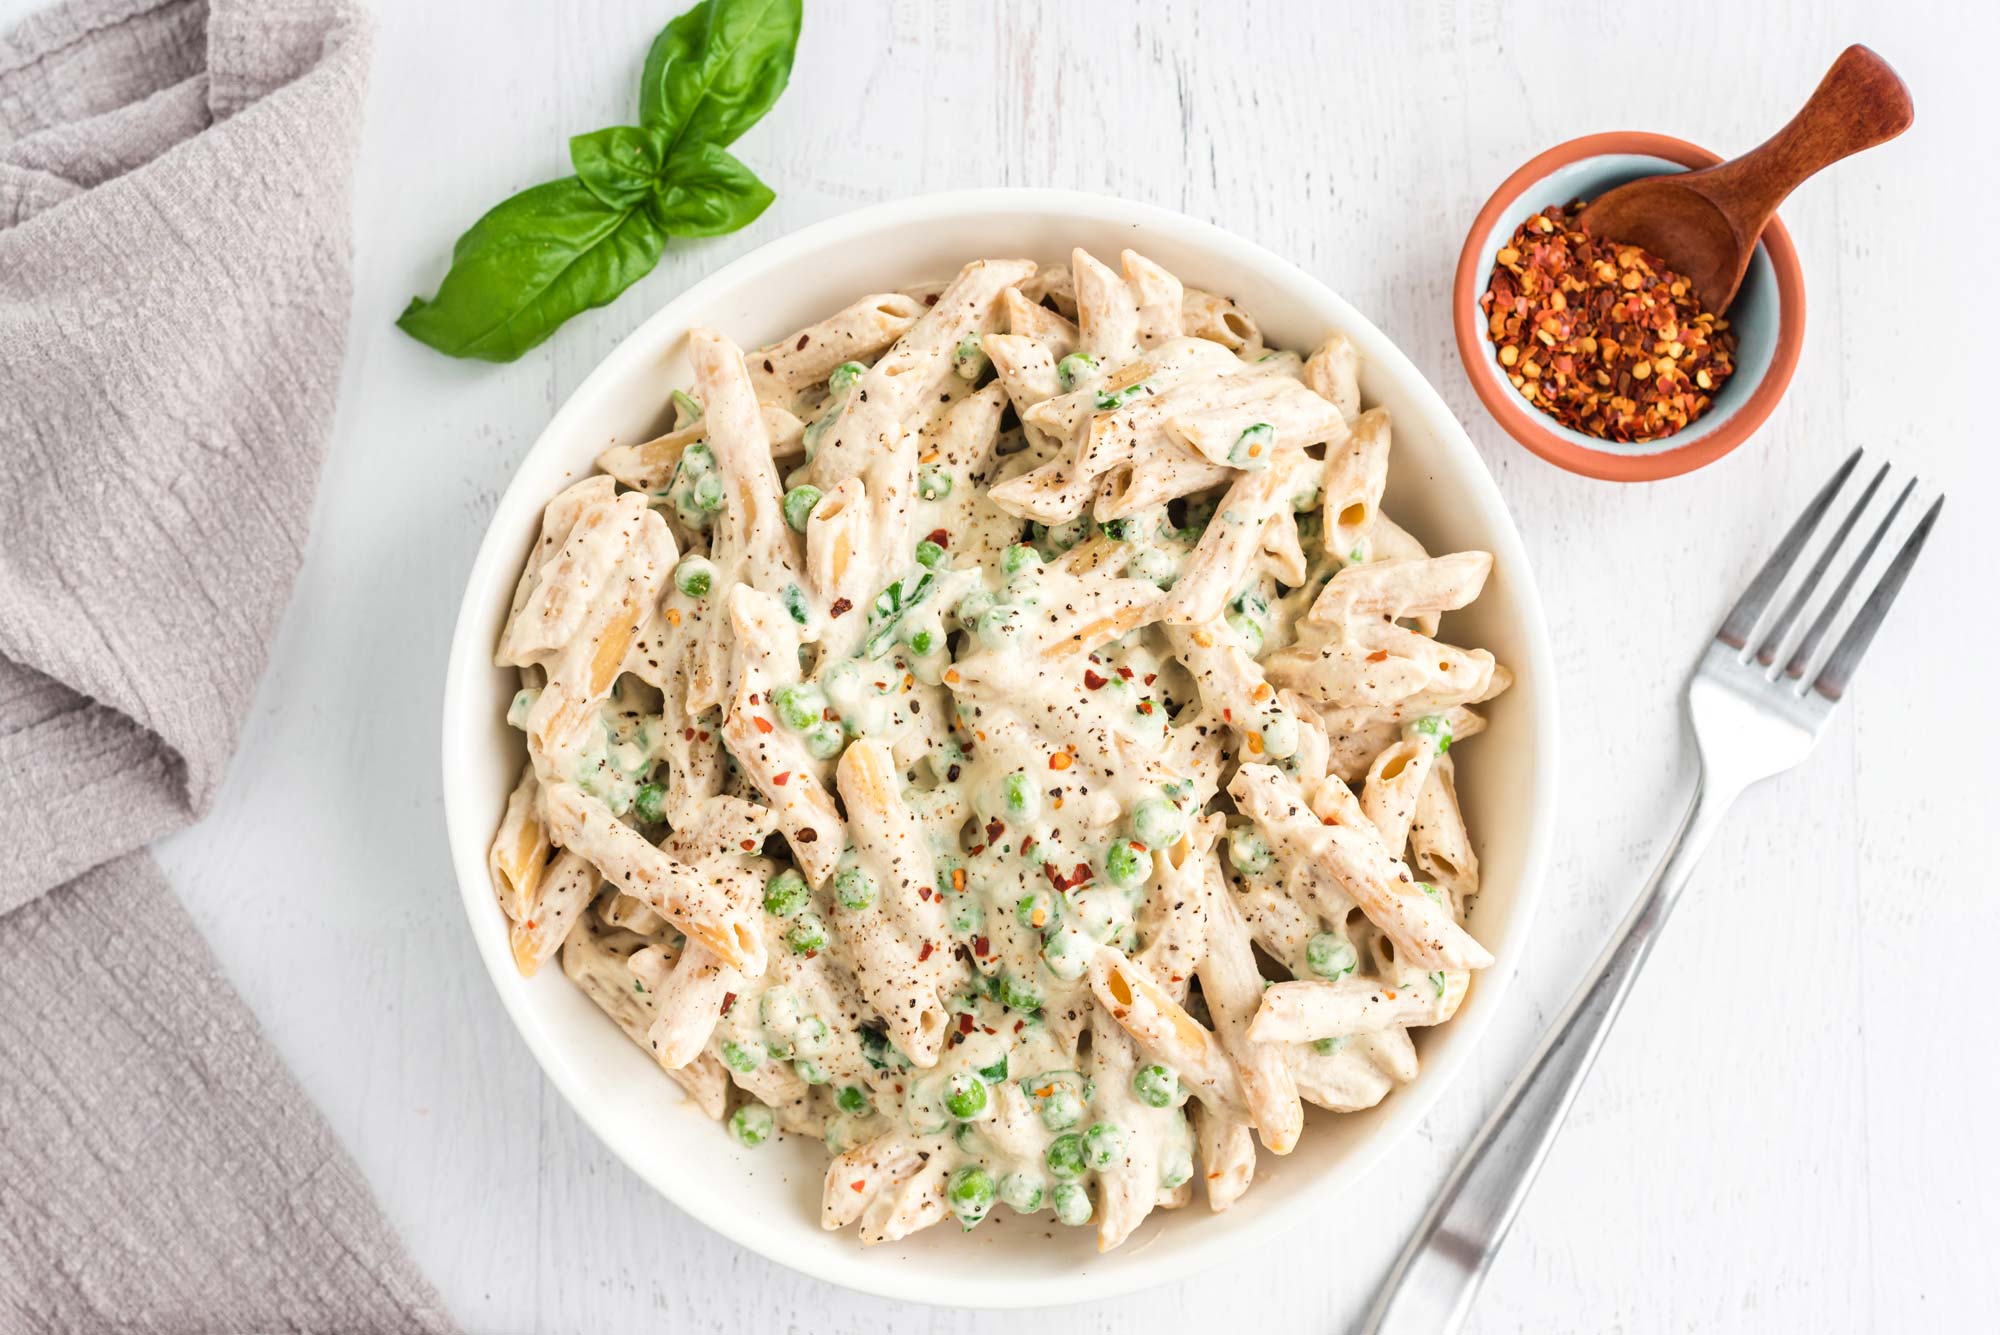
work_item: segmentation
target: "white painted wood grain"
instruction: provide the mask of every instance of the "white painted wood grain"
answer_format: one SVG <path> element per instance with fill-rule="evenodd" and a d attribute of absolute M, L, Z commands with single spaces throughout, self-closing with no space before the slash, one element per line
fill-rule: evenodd
<path fill-rule="evenodd" d="M 1480 1301 L 1478 1332 L 1859 1330 L 1990 1328 L 1990 1248 L 2000 1229 L 1994 990 L 1983 945 L 2000 935 L 2000 900 L 1976 858 L 1998 797 L 1977 719 L 1997 674 L 1987 499 L 1996 488 L 1988 239 L 1947 220 L 2000 214 L 1990 77 L 1978 62 L 2000 30 L 1990 6 L 1944 5 L 1909 21 L 1864 3 L 1632 6 L 1456 4 L 812 3 L 791 91 L 737 151 L 778 190 L 778 204 L 746 233 L 673 248 L 655 275 L 512 367 L 451 364 L 390 325 L 409 295 L 432 288 L 455 233 L 504 193 L 563 172 L 566 135 L 629 118 L 644 44 L 679 0 L 384 2 L 359 199 L 355 322 L 337 430 L 305 570 L 241 752 L 213 817 L 163 851 L 204 932 L 459 1318 L 476 1331 L 1003 1331 L 1026 1322 L 858 1299 L 741 1252 L 666 1206 L 602 1149 L 548 1087 L 504 1018 L 467 938 L 443 848 L 436 754 L 443 659 L 462 581 L 499 490 L 552 410 L 620 336 L 698 275 L 804 223 L 884 198 L 976 184 L 1056 185 L 1130 195 L 1207 217 L 1295 259 L 1354 301 L 1403 345 L 1460 412 L 1518 516 L 1553 616 L 1564 711 L 1561 839 L 1533 948 L 1487 1053 L 1416 1137 L 1257 1276 L 1212 1274 L 1139 1298 L 1030 1319 L 1059 1331 L 1334 1330 L 1352 1321 L 1457 1151 L 1631 898 L 1692 771 L 1678 721 L 1678 688 L 1697 645 L 1788 516 L 1852 443 L 1876 445 L 1942 480 L 1955 498 L 1849 713 L 1806 767 L 1751 794 L 1723 833 L 1607 1051 Z M 1568 477 L 1521 452 L 1484 418 L 1455 359 L 1445 293 L 1464 229 L 1484 195 L 1533 151 L 1588 130 L 1645 127 L 1740 150 L 1790 114 L 1841 45 L 1872 42 L 1909 77 L 1920 111 L 1912 134 L 1813 183 L 1783 211 L 1807 266 L 1811 318 L 1791 397 L 1752 445 L 1694 477 L 1628 489 Z M 1652 40 L 1672 37 L 1678 89 L 1657 89 Z"/>

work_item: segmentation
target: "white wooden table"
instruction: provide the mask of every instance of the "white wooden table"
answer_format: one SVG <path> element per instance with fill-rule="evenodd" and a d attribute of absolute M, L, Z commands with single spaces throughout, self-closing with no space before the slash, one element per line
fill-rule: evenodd
<path fill-rule="evenodd" d="M 213 816 L 163 849 L 169 870 L 223 961 L 460 1320 L 477 1331 L 1003 1331 L 1005 1318 L 895 1306 L 803 1279 L 715 1237 L 660 1200 L 600 1147 L 552 1091 L 507 1022 L 471 946 L 445 856 L 436 755 L 443 659 L 463 580 L 498 493 L 551 412 L 625 332 L 696 277 L 802 224 L 884 198 L 976 185 L 1051 185 L 1130 195 L 1211 219 L 1296 260 L 1355 302 L 1405 347 L 1459 411 L 1519 518 L 1554 622 L 1564 713 L 1559 843 L 1533 946 L 1483 1059 L 1364 1187 L 1335 1206 L 1377 1222 L 1366 1245 L 1337 1255 L 1303 1236 L 1255 1276 L 1210 1274 L 1149 1296 L 1032 1319 L 1058 1330 L 1337 1330 L 1355 1318 L 1449 1164 L 1630 899 L 1692 773 L 1677 704 L 1695 649 L 1782 524 L 1852 444 L 1876 446 L 1940 479 L 1955 498 L 1849 709 L 1808 766 L 1751 794 L 1721 837 L 1607 1051 L 1480 1301 L 1477 1331 L 1990 1329 L 1991 1246 L 2000 1233 L 1993 964 L 2000 900 L 1978 858 L 1999 798 L 1979 728 L 1998 663 L 1986 505 L 1995 488 L 1990 237 L 1944 220 L 2000 214 L 1990 79 L 1975 63 L 2000 33 L 1993 10 L 1969 4 L 1893 24 L 1872 5 L 1693 5 L 1686 22 L 1621 6 L 1215 4 L 812 2 L 791 91 L 736 150 L 778 190 L 777 205 L 741 235 L 675 246 L 651 279 L 507 368 L 445 361 L 391 327 L 408 296 L 433 288 L 455 233 L 505 193 L 565 171 L 566 135 L 630 119 L 645 44 L 680 1 L 398 0 L 380 5 L 379 51 L 358 192 L 356 305 L 341 409 L 306 566 L 241 751 Z M 1907 75 L 1920 109 L 1914 133 L 1813 183 L 1783 211 L 1806 264 L 1812 317 L 1790 398 L 1752 444 L 1696 476 L 1629 489 L 1563 475 L 1512 445 L 1479 410 L 1451 344 L 1446 288 L 1465 228 L 1484 195 L 1532 152 L 1592 129 L 1652 128 L 1739 151 L 1789 116 L 1845 42 L 1869 39 Z"/>

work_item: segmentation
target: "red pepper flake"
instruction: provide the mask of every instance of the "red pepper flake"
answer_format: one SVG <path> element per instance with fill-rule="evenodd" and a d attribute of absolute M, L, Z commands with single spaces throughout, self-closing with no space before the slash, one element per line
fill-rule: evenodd
<path fill-rule="evenodd" d="M 1117 670 L 1119 676 L 1128 681 L 1134 678 L 1134 671 L 1128 667 L 1120 666 Z M 1151 679 L 1148 679 L 1149 684 Z"/>
<path fill-rule="evenodd" d="M 787 785 L 791 776 L 791 771 L 781 771 L 773 776 L 773 783 L 777 786 L 783 786 Z"/>
<path fill-rule="evenodd" d="M 1142 715 L 1151 715 L 1154 711 L 1153 701 L 1149 700 L 1143 700 L 1137 706 L 1138 712 Z"/>
<path fill-rule="evenodd" d="M 708 730 L 704 729 L 698 733 L 699 740 L 703 742 L 710 740 L 710 734 Z"/>
<path fill-rule="evenodd" d="M 964 892 L 966 884 L 966 874 L 964 868 L 954 868 L 951 872 L 951 887 L 956 892 Z"/>
<path fill-rule="evenodd" d="M 1086 669 L 1083 679 L 1086 688 L 1093 691 L 1100 689 L 1108 683 L 1108 678 L 1102 676 L 1092 670 Z"/>
<path fill-rule="evenodd" d="M 982 957 L 988 954 L 990 945 L 988 937 L 982 935 L 975 938 L 973 942 L 974 953 Z"/>
<path fill-rule="evenodd" d="M 795 345 L 795 351 L 803 351 L 807 346 L 809 341 L 810 335 L 806 333 L 801 333 Z"/>
<path fill-rule="evenodd" d="M 1578 225 L 1582 201 L 1532 214 L 1499 251 L 1481 305 L 1502 373 L 1529 403 L 1561 424 L 1604 440 L 1640 442 L 1661 439 L 1681 431 L 1712 406 L 1712 394 L 1733 373 L 1736 339 L 1728 321 L 1705 309 L 1690 281 L 1643 248 L 1593 236 Z"/>
<path fill-rule="evenodd" d="M 856 1180 L 849 1184 L 850 1190 L 858 1194 L 865 1192 L 864 1180 Z"/>
<path fill-rule="evenodd" d="M 1027 836 L 1022 839 L 1020 850 L 1022 856 L 1026 856 L 1034 848 L 1035 841 L 1033 836 Z"/>
<path fill-rule="evenodd" d="M 753 716 L 752 721 L 757 731 L 762 734 L 771 734 L 774 730 L 773 724 L 767 719 Z"/>
<path fill-rule="evenodd" d="M 940 528 L 931 532 L 927 539 L 942 548 L 949 548 L 949 535 L 946 529 Z"/>
<path fill-rule="evenodd" d="M 997 842 L 1005 831 L 1005 825 L 996 818 L 989 820 L 985 827 L 985 832 L 988 844 Z"/>
<path fill-rule="evenodd" d="M 1389 656 L 1387 650 L 1377 650 L 1367 656 L 1365 661 L 1371 663 L 1379 663 L 1385 661 Z"/>
<path fill-rule="evenodd" d="M 920 899 L 926 902 L 930 900 L 934 892 L 932 887 L 927 886 L 920 886 L 918 892 Z"/>
<path fill-rule="evenodd" d="M 754 850 L 758 846 L 756 840 L 747 838 L 740 841 L 740 846 L 746 851 Z"/>
<path fill-rule="evenodd" d="M 1157 674 L 1149 673 L 1143 679 L 1143 684 L 1147 686 L 1154 684 L 1157 679 Z M 1129 671 L 1125 674 L 1130 677 Z"/>
<path fill-rule="evenodd" d="M 835 600 L 829 610 L 830 616 L 836 618 L 851 610 L 853 606 L 852 601 L 844 596 Z"/>
<path fill-rule="evenodd" d="M 925 939 L 919 952 L 918 958 L 919 962 L 927 961 L 934 951 L 934 944 L 930 941 Z"/>
<path fill-rule="evenodd" d="M 958 1020 L 958 1032 L 962 1035 L 970 1035 L 974 1026 L 973 1017 L 968 1013 L 960 1013 Z"/>
<path fill-rule="evenodd" d="M 1060 771 L 1068 769 L 1073 762 L 1073 757 L 1066 751 L 1054 753 L 1050 758 L 1048 764 L 1050 769 Z"/>
<path fill-rule="evenodd" d="M 812 827 L 807 827 L 800 830 L 796 836 L 797 840 L 802 843 L 815 843 L 818 837 L 816 829 Z"/>
<path fill-rule="evenodd" d="M 737 996 L 734 992 L 726 992 L 721 1003 L 720 1012 L 723 1016 L 727 1016 L 734 1006 Z"/>
<path fill-rule="evenodd" d="M 1025 1024 L 1024 1020 L 1017 1019 L 1014 1023 L 1013 1030 L 1016 1033 L 1020 1033 L 1023 1029 Z"/>
<path fill-rule="evenodd" d="M 685 727 L 683 734 L 684 741 L 693 741 L 695 738 L 695 729 L 691 727 Z"/>

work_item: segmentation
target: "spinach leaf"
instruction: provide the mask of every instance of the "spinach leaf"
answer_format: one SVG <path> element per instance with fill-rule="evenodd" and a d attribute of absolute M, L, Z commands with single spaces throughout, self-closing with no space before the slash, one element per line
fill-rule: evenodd
<path fill-rule="evenodd" d="M 669 133 L 668 156 L 670 160 L 707 143 L 727 147 L 760 119 L 776 101 L 788 82 L 802 19 L 802 0 L 706 0 L 669 23 L 652 44 L 643 71 L 640 101 L 641 122 Z"/>
<path fill-rule="evenodd" d="M 577 176 L 594 195 L 611 207 L 624 208 L 644 202 L 657 188 L 666 159 L 666 135 L 652 127 L 617 126 L 574 137 L 570 140 L 570 157 Z"/>
<path fill-rule="evenodd" d="M 754 221 L 774 200 L 774 193 L 742 163 L 716 144 L 705 144 L 694 155 L 682 157 L 674 170 L 657 189 L 651 206 L 655 221 L 675 236 L 714 236 L 734 231 Z"/>
<path fill-rule="evenodd" d="M 433 300 L 413 299 L 396 323 L 421 341 L 452 356 L 509 362 L 545 339 L 571 315 L 607 303 L 657 264 L 668 235 L 645 207 L 615 207 L 603 201 L 574 176 L 533 187 L 502 202 L 476 222 L 455 244 L 452 267 Z"/>

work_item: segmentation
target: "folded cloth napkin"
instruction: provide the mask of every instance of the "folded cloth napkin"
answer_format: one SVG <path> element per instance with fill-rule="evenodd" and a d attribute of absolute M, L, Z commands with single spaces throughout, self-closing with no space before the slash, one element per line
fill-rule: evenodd
<path fill-rule="evenodd" d="M 0 1331 L 441 1330 L 450 1322 L 378 1211 L 364 1183 L 233 993 L 143 845 L 201 816 L 228 761 L 296 571 L 333 410 L 349 304 L 349 205 L 367 62 L 367 25 L 347 0 L 71 0 L 0 36 L 0 821 Z"/>

